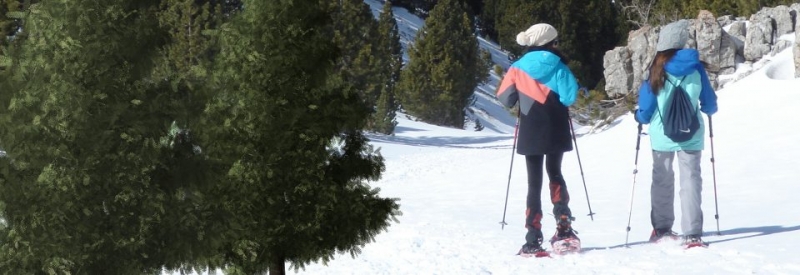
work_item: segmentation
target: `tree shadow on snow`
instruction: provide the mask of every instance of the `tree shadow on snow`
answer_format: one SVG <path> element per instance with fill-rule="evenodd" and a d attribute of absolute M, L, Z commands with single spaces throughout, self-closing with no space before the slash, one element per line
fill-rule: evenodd
<path fill-rule="evenodd" d="M 646 241 L 640 241 L 636 242 L 629 242 L 627 245 L 623 244 L 605 247 L 594 247 L 582 248 L 581 250 L 582 252 L 600 250 L 616 249 L 621 248 L 628 248 L 640 245 L 646 244 L 650 244 L 650 242 Z"/>
<path fill-rule="evenodd" d="M 443 137 L 439 136 L 421 137 L 406 137 L 390 136 L 371 134 L 367 134 L 370 140 L 387 143 L 400 144 L 412 146 L 429 147 L 469 148 L 470 149 L 511 149 L 512 147 L 511 141 L 514 137 L 502 137 L 498 136 L 494 137 Z M 509 145 L 482 145 L 488 143 L 492 143 L 505 140 L 509 140 Z M 406 131 L 410 131 L 410 129 L 406 129 Z"/>
<path fill-rule="evenodd" d="M 739 228 L 720 231 L 721 235 L 717 235 L 716 232 L 707 232 L 703 235 L 706 237 L 719 237 L 723 238 L 726 236 L 748 234 L 744 236 L 740 236 L 718 240 L 709 241 L 705 240 L 710 244 L 719 243 L 763 236 L 774 234 L 785 233 L 800 230 L 800 225 L 789 227 L 779 226 L 767 226 L 759 227 Z M 593 247 L 583 248 L 582 251 L 591 251 L 612 249 L 625 248 L 626 244 L 620 244 L 618 245 L 603 247 Z M 647 241 L 640 241 L 638 242 L 634 242 L 628 243 L 627 247 L 631 247 L 651 243 Z"/>
<path fill-rule="evenodd" d="M 739 228 L 721 231 L 721 237 L 731 235 L 748 234 L 753 233 L 757 233 L 757 234 L 742 236 L 719 240 L 709 241 L 710 244 L 719 243 L 750 238 L 764 236 L 774 234 L 783 233 L 800 230 L 800 225 L 796 226 L 789 227 L 779 226 L 767 226 L 759 227 Z M 717 236 L 716 233 L 706 233 L 705 236 Z"/>

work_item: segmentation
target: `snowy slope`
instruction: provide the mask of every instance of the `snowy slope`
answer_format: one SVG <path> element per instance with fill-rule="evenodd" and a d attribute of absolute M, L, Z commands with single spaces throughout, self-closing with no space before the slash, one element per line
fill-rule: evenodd
<path fill-rule="evenodd" d="M 526 180 L 524 157 L 514 155 L 505 229 L 500 229 L 512 156 L 513 120 L 492 97 L 495 82 L 481 86 L 488 94 L 477 93 L 487 129 L 479 132 L 432 126 L 400 117 L 396 136 L 372 135 L 373 144 L 381 148 L 387 168 L 382 179 L 373 185 L 382 189 L 382 196 L 399 198 L 403 217 L 368 245 L 356 259 L 343 254 L 327 265 L 311 265 L 299 274 L 530 274 L 544 271 L 559 274 L 800 274 L 800 262 L 796 259 L 800 249 L 800 171 L 797 159 L 800 154 L 800 126 L 796 121 L 796 106 L 800 106 L 800 79 L 792 79 L 791 52 L 790 48 L 762 63 L 746 77 L 718 91 L 720 111 L 713 118 L 717 197 L 712 172 L 710 141 L 707 137 L 703 159 L 705 240 L 711 243 L 710 248 L 683 250 L 677 243 L 645 244 L 650 232 L 649 215 L 650 169 L 652 162 L 648 137 L 643 135 L 635 184 L 633 178 L 636 138 L 636 123 L 631 116 L 621 117 L 615 126 L 601 133 L 577 138 L 592 209 L 596 214 L 593 222 L 586 215 L 589 211 L 575 151 L 565 154 L 563 171 L 572 197 L 571 208 L 578 219 L 573 225 L 580 233 L 586 251 L 582 254 L 540 259 L 525 259 L 514 255 L 524 241 L 524 219 Z M 407 30 L 421 27 L 421 21 L 410 15 L 402 15 L 403 9 L 394 9 Z M 545 236 L 553 235 L 555 226 L 550 215 L 543 222 Z M 633 246 L 624 248 L 629 210 L 632 214 L 629 241 Z M 380 9 L 379 1 L 365 0 L 375 9 Z M 547 213 L 553 206 L 545 200 L 543 207 Z M 718 203 L 719 219 L 715 219 L 715 197 Z M 676 200 L 676 220 L 682 216 Z M 677 222 L 673 229 L 681 233 Z"/>

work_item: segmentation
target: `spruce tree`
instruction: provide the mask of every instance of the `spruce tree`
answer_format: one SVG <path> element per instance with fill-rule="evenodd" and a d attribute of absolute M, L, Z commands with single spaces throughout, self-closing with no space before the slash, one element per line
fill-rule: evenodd
<path fill-rule="evenodd" d="M 215 60 L 213 85 L 209 85 L 212 98 L 203 115 L 203 126 L 196 130 L 202 140 L 211 141 L 202 149 L 212 162 L 223 166 L 223 172 L 215 176 L 221 180 L 213 196 L 214 205 L 229 214 L 220 217 L 218 224 L 226 227 L 225 233 L 219 236 L 219 253 L 233 274 L 284 274 L 286 261 L 299 268 L 313 261 L 328 261 L 338 252 L 356 254 L 398 214 L 398 205 L 394 199 L 379 198 L 377 189 L 370 188 L 366 181 L 378 179 L 384 169 L 383 158 L 371 151 L 361 130 L 369 117 L 371 106 L 365 105 L 360 93 L 351 87 L 335 71 L 337 47 L 332 41 L 331 18 L 315 0 L 244 1 L 245 8 L 220 33 L 220 52 Z"/>
<path fill-rule="evenodd" d="M 379 38 L 380 63 L 377 67 L 381 69 L 381 80 L 382 84 L 381 89 L 372 123 L 371 129 L 384 134 L 392 134 L 397 124 L 395 117 L 398 107 L 396 103 L 395 94 L 396 87 L 399 80 L 403 62 L 403 51 L 400 41 L 400 33 L 392 9 L 392 4 L 387 2 L 384 6 L 382 12 L 379 17 L 379 24 L 378 28 Z"/>
<path fill-rule="evenodd" d="M 137 274 L 161 272 L 163 267 L 178 266 L 194 257 L 191 243 L 203 241 L 202 230 L 195 230 L 191 218 L 180 220 L 200 206 L 196 195 L 185 192 L 202 179 L 203 160 L 187 135 L 171 125 L 177 115 L 172 111 L 178 103 L 170 99 L 170 89 L 152 78 L 156 57 L 166 41 L 155 14 L 159 1 L 91 0 L 41 2 L 31 7 L 22 29 L 25 35 L 16 43 L 8 88 L 9 98 L 0 109 L 0 140 L 8 155 L 0 160 L 0 201 L 5 227 L 0 228 L 0 270 L 13 274 Z"/>
<path fill-rule="evenodd" d="M 378 23 L 374 17 L 368 5 L 362 0 L 331 0 L 331 10 L 333 17 L 334 40 L 341 53 L 340 57 L 337 61 L 337 72 L 358 91 L 368 106 L 375 106 L 381 90 L 381 69 L 379 65 L 381 57 L 379 47 Z"/>
<path fill-rule="evenodd" d="M 488 77 L 489 64 L 482 58 L 472 23 L 459 0 L 442 0 L 436 6 L 425 21 L 425 25 L 417 34 L 414 45 L 409 51 L 410 61 L 402 74 L 400 88 L 401 99 L 404 109 L 421 120 L 433 124 L 463 128 L 466 110 L 471 103 L 475 88 Z"/>

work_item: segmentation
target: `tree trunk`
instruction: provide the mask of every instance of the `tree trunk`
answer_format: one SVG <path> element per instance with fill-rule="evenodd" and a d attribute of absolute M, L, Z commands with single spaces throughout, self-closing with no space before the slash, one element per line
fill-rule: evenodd
<path fill-rule="evenodd" d="M 269 268 L 269 274 L 272 275 L 284 275 L 286 274 L 285 270 L 285 257 L 281 256 L 276 256 L 270 261 Z"/>

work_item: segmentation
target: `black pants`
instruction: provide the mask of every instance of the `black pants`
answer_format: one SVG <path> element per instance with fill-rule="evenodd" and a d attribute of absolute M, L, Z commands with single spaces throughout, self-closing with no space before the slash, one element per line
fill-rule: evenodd
<path fill-rule="evenodd" d="M 553 153 L 555 154 L 537 155 L 526 156 L 526 160 L 528 177 L 528 187 L 526 217 L 526 227 L 528 231 L 526 238 L 527 243 L 536 243 L 541 244 L 543 240 L 541 229 L 542 209 L 541 195 L 543 179 L 543 163 L 545 167 L 548 175 L 551 201 L 554 205 L 553 213 L 556 219 L 562 215 L 566 215 L 572 217 L 571 212 L 568 206 L 569 198 L 565 182 L 561 173 L 561 165 L 563 157 L 563 153 Z"/>

